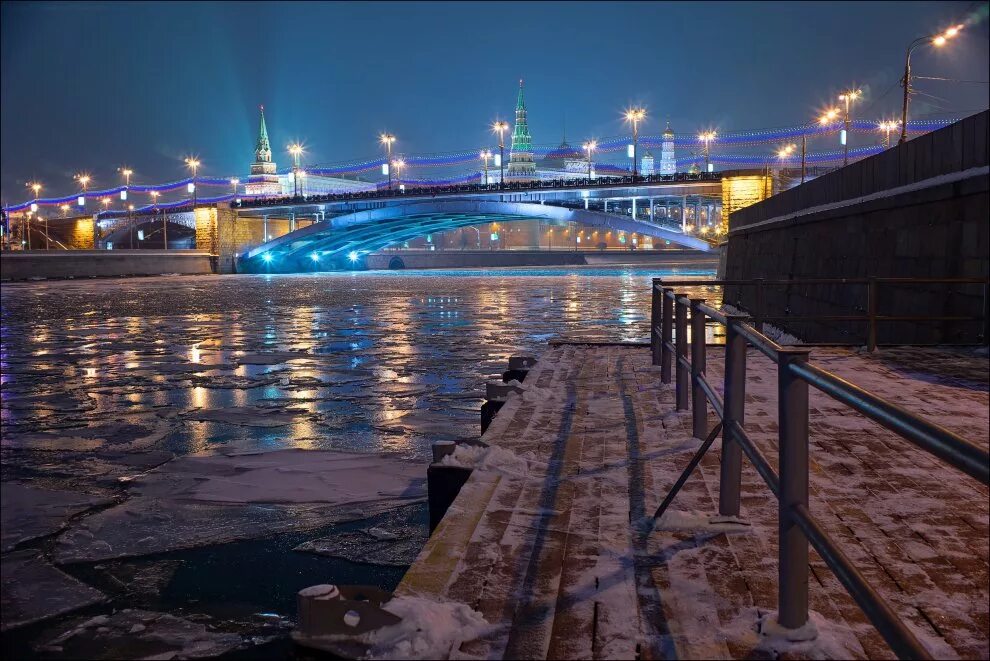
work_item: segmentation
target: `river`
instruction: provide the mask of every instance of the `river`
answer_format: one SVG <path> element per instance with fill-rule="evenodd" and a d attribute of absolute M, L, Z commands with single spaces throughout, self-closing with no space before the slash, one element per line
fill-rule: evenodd
<path fill-rule="evenodd" d="M 297 589 L 316 582 L 367 583 L 393 589 L 417 547 L 413 541 L 396 549 L 366 534 L 389 526 L 420 545 L 425 534 L 425 508 L 422 504 L 338 517 L 323 526 L 290 508 L 279 510 L 288 524 L 212 537 L 184 545 L 151 535 L 145 552 L 132 552 L 107 537 L 114 551 L 100 555 L 65 555 L 65 539 L 101 507 L 137 502 L 134 484 L 177 458 L 241 455 L 289 449 L 388 454 L 414 464 L 424 476 L 432 441 L 479 438 L 479 412 L 486 380 L 497 378 L 511 355 L 538 355 L 550 338 L 620 342 L 648 340 L 651 277 L 713 277 L 707 271 L 580 267 L 258 276 L 180 276 L 3 284 L 0 348 L 3 488 L 31 488 L 32 494 L 81 493 L 105 503 L 55 520 L 50 534 L 24 534 L 3 549 L 55 564 L 110 600 L 78 611 L 87 615 L 128 607 L 206 619 L 216 628 L 242 636 L 241 652 L 257 644 L 283 645 Z M 35 624 L 6 637 L 5 648 L 23 653 L 43 643 L 50 630 Z M 322 555 L 293 551 L 298 545 L 343 535 L 351 546 Z M 102 649 L 82 633 L 69 639 L 60 655 L 87 655 Z M 257 503 L 241 506 L 249 523 L 262 520 Z M 42 614 L 43 624 L 69 626 L 76 620 Z M 719 303 L 715 288 L 700 286 L 691 292 Z M 203 527 L 184 529 L 163 517 L 176 538 Z M 120 649 L 138 649 L 123 633 Z M 35 580 L 10 573 L 5 582 Z"/>

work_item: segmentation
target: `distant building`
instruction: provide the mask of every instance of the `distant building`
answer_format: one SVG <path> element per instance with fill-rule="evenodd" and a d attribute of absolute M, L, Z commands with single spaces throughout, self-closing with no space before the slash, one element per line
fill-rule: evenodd
<path fill-rule="evenodd" d="M 506 178 L 512 181 L 529 181 L 537 178 L 532 145 L 532 139 L 529 132 L 527 120 L 527 112 L 524 100 L 523 81 L 520 79 L 515 116 L 515 124 L 512 136 L 512 142 Z"/>
<path fill-rule="evenodd" d="M 255 151 L 255 160 L 250 167 L 250 174 L 245 185 L 245 195 L 276 196 L 281 195 L 283 191 L 276 169 L 276 164 L 272 159 L 272 155 L 266 125 L 263 106 L 260 106 L 260 122 L 259 133 Z"/>
<path fill-rule="evenodd" d="M 276 197 L 293 195 L 295 191 L 294 180 L 295 172 L 277 173 L 277 164 L 273 161 L 263 108 L 261 105 L 260 127 L 255 152 L 255 162 L 251 165 L 248 180 L 244 186 L 244 195 L 269 196 Z M 300 173 L 301 183 L 300 189 L 304 197 L 318 195 L 371 190 L 375 188 L 375 184 L 352 176 L 342 176 L 332 177 L 304 172 Z"/>
<path fill-rule="evenodd" d="M 655 174 L 654 158 L 651 152 L 647 151 L 645 155 L 641 158 L 640 174 L 645 175 L 651 175 Z"/>
<path fill-rule="evenodd" d="M 668 122 L 663 134 L 661 149 L 660 174 L 665 175 L 676 174 L 677 170 L 674 142 L 674 134 Z"/>

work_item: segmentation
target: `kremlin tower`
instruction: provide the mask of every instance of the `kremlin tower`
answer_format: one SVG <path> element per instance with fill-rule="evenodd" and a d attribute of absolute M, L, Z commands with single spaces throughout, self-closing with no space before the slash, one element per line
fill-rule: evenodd
<path fill-rule="evenodd" d="M 251 164 L 249 177 L 245 187 L 245 195 L 277 196 L 282 194 L 282 187 L 276 171 L 276 164 L 272 160 L 272 153 L 267 132 L 263 106 L 260 106 L 260 122 L 259 133 L 255 151 L 255 162 Z"/>
<path fill-rule="evenodd" d="M 531 181 L 537 178 L 531 137 L 529 131 L 527 121 L 527 112 L 524 100 L 523 82 L 520 78 L 515 117 L 515 125 L 513 130 L 510 157 L 506 179 L 514 181 Z"/>

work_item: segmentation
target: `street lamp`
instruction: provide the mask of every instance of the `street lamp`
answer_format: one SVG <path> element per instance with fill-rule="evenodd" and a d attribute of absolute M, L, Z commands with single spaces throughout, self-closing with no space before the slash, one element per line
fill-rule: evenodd
<path fill-rule="evenodd" d="M 638 174 L 637 164 L 638 154 L 638 126 L 639 122 L 644 121 L 646 116 L 646 108 L 638 107 L 627 109 L 624 116 L 626 121 L 632 124 L 633 152 L 633 177 L 635 178 Z"/>
<path fill-rule="evenodd" d="M 508 127 L 507 121 L 498 120 L 492 124 L 492 131 L 499 135 L 500 160 L 499 164 L 500 168 L 500 188 L 504 188 L 504 134 Z"/>
<path fill-rule="evenodd" d="M 592 154 L 595 149 L 597 149 L 597 141 L 589 141 L 583 144 L 583 149 L 587 152 L 588 174 L 589 183 L 591 182 L 592 176 L 592 167 L 593 163 L 592 158 Z"/>
<path fill-rule="evenodd" d="M 82 173 L 74 175 L 74 179 L 78 181 L 81 187 L 82 195 L 79 196 L 78 201 L 81 207 L 85 204 L 85 194 L 88 188 L 88 184 L 91 180 L 91 178 L 88 174 Z"/>
<path fill-rule="evenodd" d="M 711 172 L 713 169 L 710 160 L 710 144 L 717 136 L 716 131 L 708 131 L 699 134 L 699 139 L 704 145 L 705 167 L 705 172 Z"/>
<path fill-rule="evenodd" d="M 39 194 L 43 187 L 39 182 L 29 182 L 25 185 L 33 190 L 34 195 L 34 199 L 31 205 L 31 211 L 38 213 L 40 218 L 40 212 L 38 202 Z M 29 251 L 31 248 L 30 223 L 30 214 L 25 219 L 25 225 L 27 237 L 27 245 Z"/>
<path fill-rule="evenodd" d="M 166 217 L 164 209 L 161 209 L 163 228 L 163 245 L 165 250 L 168 250 L 167 239 L 167 226 Z M 160 192 L 153 190 L 149 192 L 152 198 L 152 204 L 156 211 L 159 210 L 157 205 Z"/>
<path fill-rule="evenodd" d="M 232 194 L 236 199 L 237 191 L 237 187 L 240 183 L 239 178 L 231 178 L 230 183 L 232 187 Z"/>
<path fill-rule="evenodd" d="M 391 166 L 395 168 L 396 172 L 396 180 L 399 181 L 401 188 L 401 172 L 405 165 L 405 163 L 403 159 L 400 158 L 392 161 Z"/>
<path fill-rule="evenodd" d="M 780 148 L 775 152 L 775 156 L 782 162 L 788 158 L 789 158 L 796 148 L 794 143 L 787 145 Z M 770 170 L 769 160 L 768 158 L 766 177 L 768 181 L 771 175 Z M 765 188 L 765 197 L 767 197 L 766 192 Z"/>
<path fill-rule="evenodd" d="M 859 89 L 850 89 L 839 95 L 838 99 L 844 102 L 844 128 L 842 132 L 842 141 L 844 148 L 844 166 L 848 165 L 849 137 L 849 132 L 851 127 L 850 106 L 852 102 L 860 98 L 863 92 Z"/>
<path fill-rule="evenodd" d="M 301 145 L 297 143 L 288 146 L 288 152 L 292 155 L 294 167 L 293 174 L 293 198 L 298 197 L 302 191 L 300 179 L 300 160 L 303 149 Z"/>
<path fill-rule="evenodd" d="M 186 165 L 191 169 L 192 173 L 191 191 L 192 195 L 192 203 L 195 208 L 197 201 L 197 196 L 196 177 L 198 169 L 201 163 L 198 159 L 192 158 L 187 158 L 185 161 Z"/>
<path fill-rule="evenodd" d="M 900 120 L 892 120 L 888 121 L 879 122 L 878 129 L 884 133 L 884 143 L 883 145 L 885 149 L 890 147 L 890 136 L 893 131 L 896 131 L 900 124 Z"/>
<path fill-rule="evenodd" d="M 484 165 L 484 172 L 483 185 L 488 185 L 488 164 L 493 155 L 491 151 L 487 149 L 483 149 L 479 154 L 479 158 L 483 159 Z"/>
<path fill-rule="evenodd" d="M 386 152 L 386 166 L 388 177 L 388 189 L 392 190 L 392 173 L 391 164 L 392 144 L 396 141 L 396 137 L 392 134 L 385 132 L 380 135 L 379 138 L 380 143 L 385 146 Z"/>
<path fill-rule="evenodd" d="M 943 32 L 916 39 L 910 43 L 906 53 L 904 75 L 902 79 L 903 93 L 903 99 L 901 125 L 901 135 L 899 139 L 899 145 L 907 141 L 907 130 L 909 99 L 911 88 L 911 66 L 910 62 L 912 52 L 921 45 L 929 44 L 935 47 L 942 47 L 949 40 L 957 36 L 964 26 L 960 24 L 949 28 Z"/>

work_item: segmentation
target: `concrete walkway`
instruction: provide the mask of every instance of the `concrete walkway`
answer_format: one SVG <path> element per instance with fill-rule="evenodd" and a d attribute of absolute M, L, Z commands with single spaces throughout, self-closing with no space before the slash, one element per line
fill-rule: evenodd
<path fill-rule="evenodd" d="M 811 604 L 819 634 L 816 640 L 795 645 L 759 635 L 759 620 L 776 608 L 776 501 L 750 464 L 743 464 L 743 515 L 752 525 L 743 532 L 723 532 L 707 521 L 717 510 L 719 446 L 717 441 L 655 531 L 648 519 L 701 442 L 690 437 L 690 417 L 673 411 L 673 391 L 661 385 L 646 348 L 564 345 L 547 350 L 527 378 L 522 395 L 512 395 L 484 436 L 488 451 L 459 448 L 452 461 L 476 469 L 396 593 L 460 602 L 480 612 L 492 626 L 487 633 L 450 651 L 450 657 L 517 658 L 705 658 L 774 657 L 893 658 L 890 651 L 819 557 L 812 551 Z M 812 390 L 811 401 L 811 509 L 873 584 L 937 657 L 987 658 L 988 642 L 988 489 Z M 988 423 L 987 359 L 938 350 L 889 350 L 867 357 L 847 350 L 815 349 L 811 361 L 986 446 Z M 769 360 L 750 354 L 745 427 L 772 462 L 776 461 L 776 373 Z M 720 382 L 721 352 L 712 348 L 708 364 L 711 380 Z"/>

